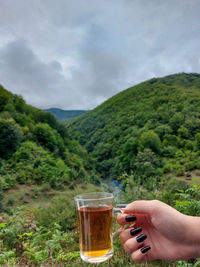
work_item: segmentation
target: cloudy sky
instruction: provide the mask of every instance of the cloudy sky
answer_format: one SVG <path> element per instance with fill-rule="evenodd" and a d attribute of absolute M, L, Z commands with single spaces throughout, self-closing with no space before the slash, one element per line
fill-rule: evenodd
<path fill-rule="evenodd" d="M 153 77 L 160 77 L 170 74 L 181 72 L 200 72 L 200 0 L 194 0 L 62 0 L 0 0 L 0 84 L 10 91 L 23 96 L 27 103 L 40 108 L 58 107 L 64 109 L 92 109 L 110 97 L 127 88 Z"/>

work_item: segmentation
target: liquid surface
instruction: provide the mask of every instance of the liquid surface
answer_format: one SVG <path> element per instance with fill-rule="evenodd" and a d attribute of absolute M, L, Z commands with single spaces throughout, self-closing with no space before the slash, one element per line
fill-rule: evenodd
<path fill-rule="evenodd" d="M 111 250 L 112 246 L 112 207 L 102 206 L 98 207 L 84 207 L 79 210 L 80 230 L 80 247 L 84 255 L 90 257 L 99 257 L 104 255 Z"/>

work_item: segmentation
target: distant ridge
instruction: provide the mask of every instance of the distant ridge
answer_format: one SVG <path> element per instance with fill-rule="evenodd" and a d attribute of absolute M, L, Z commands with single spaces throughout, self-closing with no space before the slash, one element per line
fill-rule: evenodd
<path fill-rule="evenodd" d="M 86 112 L 88 111 L 86 110 L 64 110 L 57 108 L 49 108 L 51 109 L 46 109 L 43 111 L 48 112 L 49 112 L 53 114 L 60 122 L 66 121 L 73 118 L 77 117 Z"/>

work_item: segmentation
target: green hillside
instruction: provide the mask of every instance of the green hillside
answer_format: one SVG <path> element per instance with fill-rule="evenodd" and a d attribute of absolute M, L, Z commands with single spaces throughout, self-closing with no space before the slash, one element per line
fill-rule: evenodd
<path fill-rule="evenodd" d="M 155 78 L 139 84 L 120 93 L 109 99 L 95 109 L 68 123 L 68 129 L 71 135 L 76 138 L 87 150 L 96 161 L 96 167 L 105 179 L 111 178 L 118 179 L 123 173 L 134 174 L 135 179 L 140 181 L 142 185 L 148 180 L 152 182 L 166 174 L 173 173 L 178 176 L 186 176 L 190 180 L 191 171 L 200 169 L 200 74 L 191 73 L 191 74 L 182 73 L 160 78 Z"/>
<path fill-rule="evenodd" d="M 86 110 L 64 110 L 57 108 L 49 108 L 51 109 L 46 109 L 43 111 L 48 112 L 49 112 L 53 114 L 60 122 L 63 122 L 73 118 L 77 117 L 86 112 L 88 111 Z"/>
<path fill-rule="evenodd" d="M 79 144 L 78 142 L 69 137 L 68 131 L 64 125 L 58 122 L 52 114 L 27 105 L 22 98 L 9 92 L 0 85 L 0 190 L 1 194 L 6 190 L 12 188 L 18 184 L 49 184 L 51 188 L 57 189 L 61 189 L 75 181 L 90 181 L 94 174 L 92 167 L 92 162 L 87 153 Z"/>
<path fill-rule="evenodd" d="M 53 266 L 91 266 L 81 260 L 80 256 L 77 213 L 73 197 L 78 194 L 86 192 L 105 191 L 114 193 L 116 203 L 128 203 L 138 199 L 158 199 L 167 203 L 183 213 L 194 216 L 200 216 L 200 74 L 178 74 L 163 78 L 150 80 L 128 89 L 109 99 L 105 103 L 73 120 L 64 125 L 57 121 L 52 114 L 27 105 L 22 98 L 9 92 L 0 85 L 0 266 L 30 266 L 34 267 Z M 124 252 L 121 242 L 117 238 L 114 242 L 114 257 L 107 262 L 98 264 L 99 267 L 114 267 L 123 266 L 146 267 L 146 263 L 137 264 L 130 259 L 129 255 Z M 188 261 L 168 262 L 158 261 L 149 262 L 148 267 L 187 267 L 198 266 L 200 261 L 192 260 Z M 120 226 L 113 220 L 115 231 Z"/>

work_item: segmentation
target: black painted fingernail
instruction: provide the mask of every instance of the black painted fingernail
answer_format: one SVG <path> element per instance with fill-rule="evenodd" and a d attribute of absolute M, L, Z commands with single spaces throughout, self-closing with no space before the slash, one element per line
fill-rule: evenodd
<path fill-rule="evenodd" d="M 147 251 L 151 249 L 151 247 L 150 246 L 146 246 L 146 247 L 141 248 L 141 253 L 143 254 L 147 252 Z"/>
<path fill-rule="evenodd" d="M 137 228 L 130 230 L 130 234 L 133 236 L 134 236 L 140 233 L 141 231 L 142 233 L 142 228 L 141 227 L 137 227 Z"/>
<path fill-rule="evenodd" d="M 126 218 L 125 216 L 125 221 L 128 222 L 132 222 L 136 221 L 136 216 L 127 216 Z"/>
<path fill-rule="evenodd" d="M 137 237 L 136 236 L 136 241 L 139 243 L 143 242 L 147 237 L 147 235 L 145 234 L 143 234 L 141 235 Z"/>

